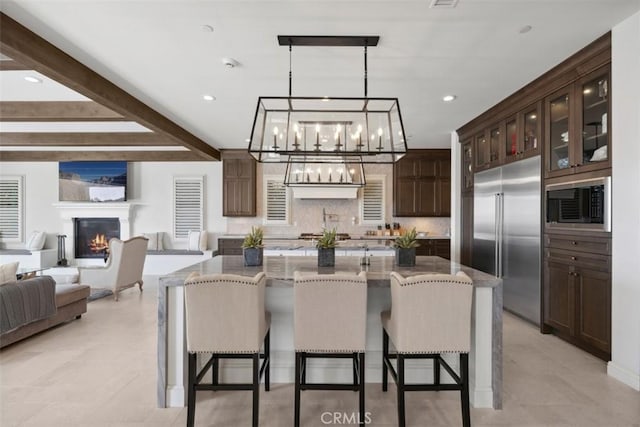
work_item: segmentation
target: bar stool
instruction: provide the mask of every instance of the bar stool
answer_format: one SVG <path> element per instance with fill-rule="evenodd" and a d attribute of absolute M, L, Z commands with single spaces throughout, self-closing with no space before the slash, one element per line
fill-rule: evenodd
<path fill-rule="evenodd" d="M 392 309 L 381 313 L 383 331 L 383 391 L 387 391 L 388 370 L 397 384 L 398 426 L 405 427 L 405 391 L 446 390 L 459 390 L 461 394 L 462 420 L 465 427 L 470 426 L 468 357 L 470 347 L 471 319 L 471 309 L 473 288 L 471 279 L 461 271 L 455 275 L 435 274 L 426 274 L 405 278 L 392 271 L 391 276 L 391 295 Z M 405 359 L 433 359 L 434 379 L 433 384 L 405 384 Z M 441 356 L 442 353 L 460 353 L 460 373 L 459 376 Z M 440 384 L 440 365 L 444 368 L 454 380 L 455 384 Z M 389 338 L 394 346 L 397 353 L 389 354 Z M 397 372 L 391 363 L 391 359 L 397 359 Z"/>
<path fill-rule="evenodd" d="M 294 427 L 300 427 L 300 394 L 302 390 L 350 390 L 359 392 L 359 424 L 364 426 L 365 412 L 365 358 L 367 285 L 366 275 L 363 271 L 358 275 L 339 274 L 329 275 L 302 275 L 296 272 L 294 276 L 294 304 L 295 394 Z M 353 384 L 306 383 L 307 363 L 308 358 L 343 358 L 352 359 L 353 369 Z"/>
<path fill-rule="evenodd" d="M 270 347 L 270 313 L 265 311 L 265 292 L 266 276 L 261 271 L 254 278 L 229 274 L 199 275 L 195 272 L 186 279 L 184 288 L 188 363 L 188 399 L 187 426 L 193 426 L 195 417 L 195 402 L 196 390 L 253 390 L 253 427 L 257 427 L 259 423 L 259 385 L 263 373 L 265 378 L 265 391 L 269 391 Z M 253 365 L 252 383 L 234 384 L 219 384 L 219 359 L 252 359 Z M 197 369 L 197 353 L 212 353 L 211 357 L 198 373 Z M 210 367 L 212 371 L 212 379 L 210 384 L 202 384 L 201 381 Z M 260 354 L 261 344 L 264 344 L 264 354 Z M 264 359 L 260 367 L 260 358 Z"/>

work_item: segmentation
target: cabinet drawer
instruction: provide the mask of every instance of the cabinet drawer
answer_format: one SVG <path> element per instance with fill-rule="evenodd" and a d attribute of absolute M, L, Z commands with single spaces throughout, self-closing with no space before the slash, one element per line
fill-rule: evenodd
<path fill-rule="evenodd" d="M 551 262 L 559 262 L 570 265 L 588 268 L 599 271 L 606 272 L 610 272 L 610 257 L 611 256 L 585 252 L 579 252 L 567 250 L 551 248 L 547 248 L 545 251 L 545 258 Z"/>
<path fill-rule="evenodd" d="M 545 247 L 552 248 L 570 250 L 576 252 L 587 252 L 605 255 L 611 255 L 611 239 L 606 237 L 601 237 L 561 234 L 545 234 Z"/>

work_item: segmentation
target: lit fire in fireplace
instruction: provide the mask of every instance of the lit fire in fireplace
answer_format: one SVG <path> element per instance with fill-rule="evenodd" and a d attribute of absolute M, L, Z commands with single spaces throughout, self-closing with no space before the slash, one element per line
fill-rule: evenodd
<path fill-rule="evenodd" d="M 99 233 L 97 234 L 96 234 L 95 238 L 90 241 L 89 246 L 90 250 L 95 253 L 97 253 L 102 252 L 108 248 L 108 242 L 105 234 L 101 234 Z"/>

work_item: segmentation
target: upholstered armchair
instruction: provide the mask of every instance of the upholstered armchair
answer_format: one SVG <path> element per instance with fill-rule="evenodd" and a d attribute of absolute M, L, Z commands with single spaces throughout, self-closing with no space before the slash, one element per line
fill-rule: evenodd
<path fill-rule="evenodd" d="M 125 241 L 113 237 L 109 242 L 109 255 L 105 267 L 79 267 L 79 283 L 88 285 L 98 288 L 107 288 L 113 291 L 115 300 L 118 301 L 118 292 L 124 289 L 132 287 L 138 284 L 140 290 L 142 293 L 143 282 L 142 275 L 147 249 L 148 238 L 143 237 L 135 237 Z"/>

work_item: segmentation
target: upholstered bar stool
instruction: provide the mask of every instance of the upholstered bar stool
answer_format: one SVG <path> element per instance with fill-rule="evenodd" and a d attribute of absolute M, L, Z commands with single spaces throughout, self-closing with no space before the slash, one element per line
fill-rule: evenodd
<path fill-rule="evenodd" d="M 259 385 L 263 373 L 265 378 L 265 390 L 269 391 L 270 321 L 270 313 L 265 311 L 265 292 L 266 276 L 261 271 L 254 278 L 228 274 L 202 275 L 193 274 L 186 279 L 184 288 L 188 361 L 188 405 L 187 426 L 193 426 L 195 417 L 195 398 L 197 390 L 253 390 L 253 426 L 257 427 L 259 419 Z M 252 359 L 253 367 L 252 383 L 219 384 L 219 359 L 239 359 L 241 358 Z M 212 353 L 211 357 L 199 372 L 197 368 L 197 353 Z M 210 367 L 212 371 L 212 379 L 210 384 L 201 384 L 202 379 Z M 259 353 L 263 343 L 264 353 Z M 260 358 L 264 361 L 260 367 Z"/>
<path fill-rule="evenodd" d="M 383 332 L 383 391 L 387 391 L 387 379 L 389 370 L 397 385 L 398 419 L 399 427 L 405 427 L 405 407 L 404 392 L 409 391 L 442 390 L 459 390 L 461 394 L 462 418 L 464 427 L 470 426 L 468 357 L 470 347 L 471 319 L 471 309 L 473 288 L 471 279 L 461 271 L 455 275 L 435 274 L 426 274 L 405 278 L 392 271 L 391 276 L 391 310 L 381 313 Z M 405 384 L 405 359 L 433 359 L 434 375 L 434 384 Z M 442 353 L 460 353 L 460 374 L 456 373 L 441 356 Z M 454 380 L 455 384 L 440 384 L 440 369 L 441 365 Z M 393 344 L 397 353 L 389 354 L 389 339 Z M 397 370 L 392 366 L 391 359 L 397 359 Z"/>
<path fill-rule="evenodd" d="M 359 392 L 359 423 L 364 426 L 365 412 L 365 355 L 367 288 L 366 274 L 363 272 L 358 275 L 338 274 L 316 275 L 302 275 L 296 271 L 294 278 L 295 388 L 294 426 L 300 426 L 300 395 L 302 390 L 351 390 Z M 352 359 L 353 369 L 353 383 L 348 384 L 306 383 L 307 363 L 308 358 L 345 358 Z"/>

